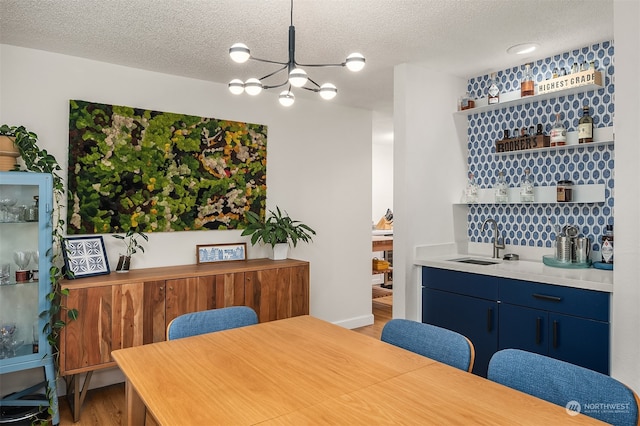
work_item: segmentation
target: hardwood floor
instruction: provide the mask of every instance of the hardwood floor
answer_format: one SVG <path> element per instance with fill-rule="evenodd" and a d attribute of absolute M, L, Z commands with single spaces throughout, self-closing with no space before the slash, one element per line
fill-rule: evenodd
<path fill-rule="evenodd" d="M 91 426 L 97 425 L 102 426 L 119 426 L 123 424 L 124 408 L 124 384 L 121 383 L 91 390 L 88 393 L 82 409 L 80 421 L 73 424 L 73 417 L 66 398 L 62 397 L 59 401 L 60 415 L 60 425 Z M 381 301 L 372 300 L 372 307 L 375 324 L 355 329 L 353 331 L 379 339 L 384 326 L 392 317 L 392 309 L 390 301 L 391 295 Z M 154 426 L 153 419 L 147 419 L 146 426 Z"/>

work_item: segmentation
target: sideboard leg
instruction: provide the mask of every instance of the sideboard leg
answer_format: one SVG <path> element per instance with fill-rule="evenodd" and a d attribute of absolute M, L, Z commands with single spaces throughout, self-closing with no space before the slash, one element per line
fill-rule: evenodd
<path fill-rule="evenodd" d="M 76 374 L 66 377 L 65 379 L 67 390 L 66 395 L 73 414 L 74 422 L 78 422 L 80 419 L 80 412 L 86 396 L 92 376 L 93 371 L 87 372 L 81 387 L 80 382 L 80 374 Z"/>

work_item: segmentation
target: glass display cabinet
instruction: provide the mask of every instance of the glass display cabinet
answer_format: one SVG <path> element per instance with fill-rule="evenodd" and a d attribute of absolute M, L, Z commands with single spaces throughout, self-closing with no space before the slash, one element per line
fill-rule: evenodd
<path fill-rule="evenodd" d="M 12 373 L 25 370 L 41 368 L 44 372 L 44 381 L 8 394 L 4 386 L 0 386 L 2 413 L 13 411 L 30 416 L 29 410 L 51 405 L 53 424 L 59 424 L 55 372 L 51 348 L 43 331 L 49 317 L 39 315 L 50 307 L 47 295 L 50 291 L 50 274 L 52 247 L 53 195 L 52 176 L 47 173 L 17 172 L 0 172 L 0 374 Z"/>

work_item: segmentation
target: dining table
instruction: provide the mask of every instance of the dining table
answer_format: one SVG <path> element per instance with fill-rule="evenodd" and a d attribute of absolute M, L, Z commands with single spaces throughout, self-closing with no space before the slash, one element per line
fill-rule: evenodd
<path fill-rule="evenodd" d="M 413 425 L 476 424 L 480 425 L 603 424 L 597 420 L 469 373 L 309 315 L 305 315 L 233 329 L 117 350 L 112 355 L 125 377 L 126 425 L 144 425 L 146 416 L 159 425 L 305 425 L 318 424 L 353 425 L 398 424 Z"/>

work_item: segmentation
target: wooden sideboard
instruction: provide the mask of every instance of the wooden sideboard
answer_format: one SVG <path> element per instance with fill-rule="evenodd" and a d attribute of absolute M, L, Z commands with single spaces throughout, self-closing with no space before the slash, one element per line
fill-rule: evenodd
<path fill-rule="evenodd" d="M 67 393 L 74 412 L 74 419 L 78 421 L 81 408 L 93 371 L 116 366 L 110 351 L 166 340 L 166 326 L 174 318 L 185 313 L 237 305 L 249 306 L 255 310 L 261 322 L 309 314 L 309 262 L 290 259 L 277 261 L 266 259 L 253 259 L 244 261 L 163 267 L 133 270 L 127 273 L 115 273 L 72 280 L 63 280 L 62 288 L 69 291 L 62 301 L 63 307 L 78 309 L 78 319 L 67 323 L 60 333 L 59 371 L 67 383 Z M 87 373 L 81 387 L 78 376 Z"/>

